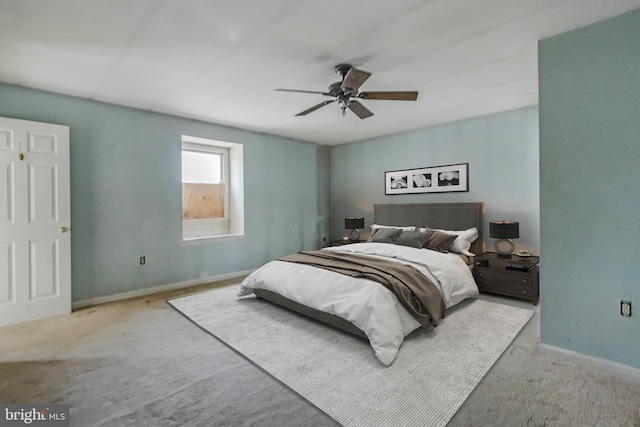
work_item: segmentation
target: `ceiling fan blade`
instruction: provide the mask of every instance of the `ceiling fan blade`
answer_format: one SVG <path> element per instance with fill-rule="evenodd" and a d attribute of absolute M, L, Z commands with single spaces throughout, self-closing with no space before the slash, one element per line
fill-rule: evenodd
<path fill-rule="evenodd" d="M 291 92 L 300 93 L 319 94 L 327 96 L 333 96 L 329 94 L 330 93 L 319 91 L 300 90 L 292 89 L 273 89 L 276 91 Z"/>
<path fill-rule="evenodd" d="M 346 88 L 356 90 L 371 76 L 371 73 L 351 67 L 345 76 L 341 86 L 342 88 Z"/>
<path fill-rule="evenodd" d="M 375 100 L 394 100 L 415 101 L 418 96 L 418 92 L 416 91 L 399 92 L 395 91 L 379 91 L 377 92 L 363 92 L 359 93 L 357 97 L 362 99 Z"/>
<path fill-rule="evenodd" d="M 360 119 L 364 119 L 373 115 L 373 113 L 365 107 L 360 102 L 356 101 L 350 101 L 347 105 L 349 109 L 355 113 Z"/>
<path fill-rule="evenodd" d="M 314 106 L 295 115 L 296 116 L 304 116 L 310 113 L 319 109 L 320 108 L 333 102 L 335 102 L 335 100 L 328 100 Z"/>

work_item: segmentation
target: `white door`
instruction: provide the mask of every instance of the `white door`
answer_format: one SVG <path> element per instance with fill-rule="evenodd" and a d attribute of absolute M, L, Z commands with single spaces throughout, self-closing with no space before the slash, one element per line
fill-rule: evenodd
<path fill-rule="evenodd" d="M 71 313 L 70 201 L 69 146 L 69 128 L 65 126 L 4 118 L 0 118 L 0 326 Z"/>

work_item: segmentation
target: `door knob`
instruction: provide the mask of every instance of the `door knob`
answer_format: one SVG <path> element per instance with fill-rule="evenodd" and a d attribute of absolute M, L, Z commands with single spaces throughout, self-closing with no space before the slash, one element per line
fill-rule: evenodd
<path fill-rule="evenodd" d="M 68 227 L 63 226 L 59 228 L 60 233 L 65 233 L 69 230 Z"/>

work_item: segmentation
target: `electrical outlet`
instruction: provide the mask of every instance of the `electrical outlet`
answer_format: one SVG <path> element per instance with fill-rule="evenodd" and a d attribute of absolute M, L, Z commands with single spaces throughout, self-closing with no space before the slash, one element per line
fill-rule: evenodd
<path fill-rule="evenodd" d="M 632 313 L 632 306 L 631 301 L 620 301 L 620 314 L 625 317 L 631 317 Z"/>
<path fill-rule="evenodd" d="M 146 258 L 145 256 L 141 256 L 139 261 L 140 265 L 145 265 L 146 263 Z"/>

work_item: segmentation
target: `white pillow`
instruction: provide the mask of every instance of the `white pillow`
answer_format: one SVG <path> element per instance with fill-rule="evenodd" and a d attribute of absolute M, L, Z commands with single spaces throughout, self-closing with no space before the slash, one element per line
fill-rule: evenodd
<path fill-rule="evenodd" d="M 477 228 L 473 227 L 466 230 L 462 230 L 458 231 L 438 229 L 433 229 L 435 230 L 443 232 L 450 234 L 455 234 L 458 236 L 450 245 L 449 250 L 452 252 L 462 254 L 468 256 L 475 256 L 473 253 L 469 252 L 471 245 L 478 237 L 478 232 Z M 418 230 L 423 232 L 427 230 L 426 228 L 421 228 Z"/>
<path fill-rule="evenodd" d="M 417 227 L 410 226 L 406 227 L 394 226 L 388 226 L 376 224 L 372 224 L 371 227 L 371 233 L 368 239 L 369 240 L 371 240 L 371 238 L 375 233 L 378 229 L 386 228 L 399 229 L 403 231 L 415 231 Z"/>

